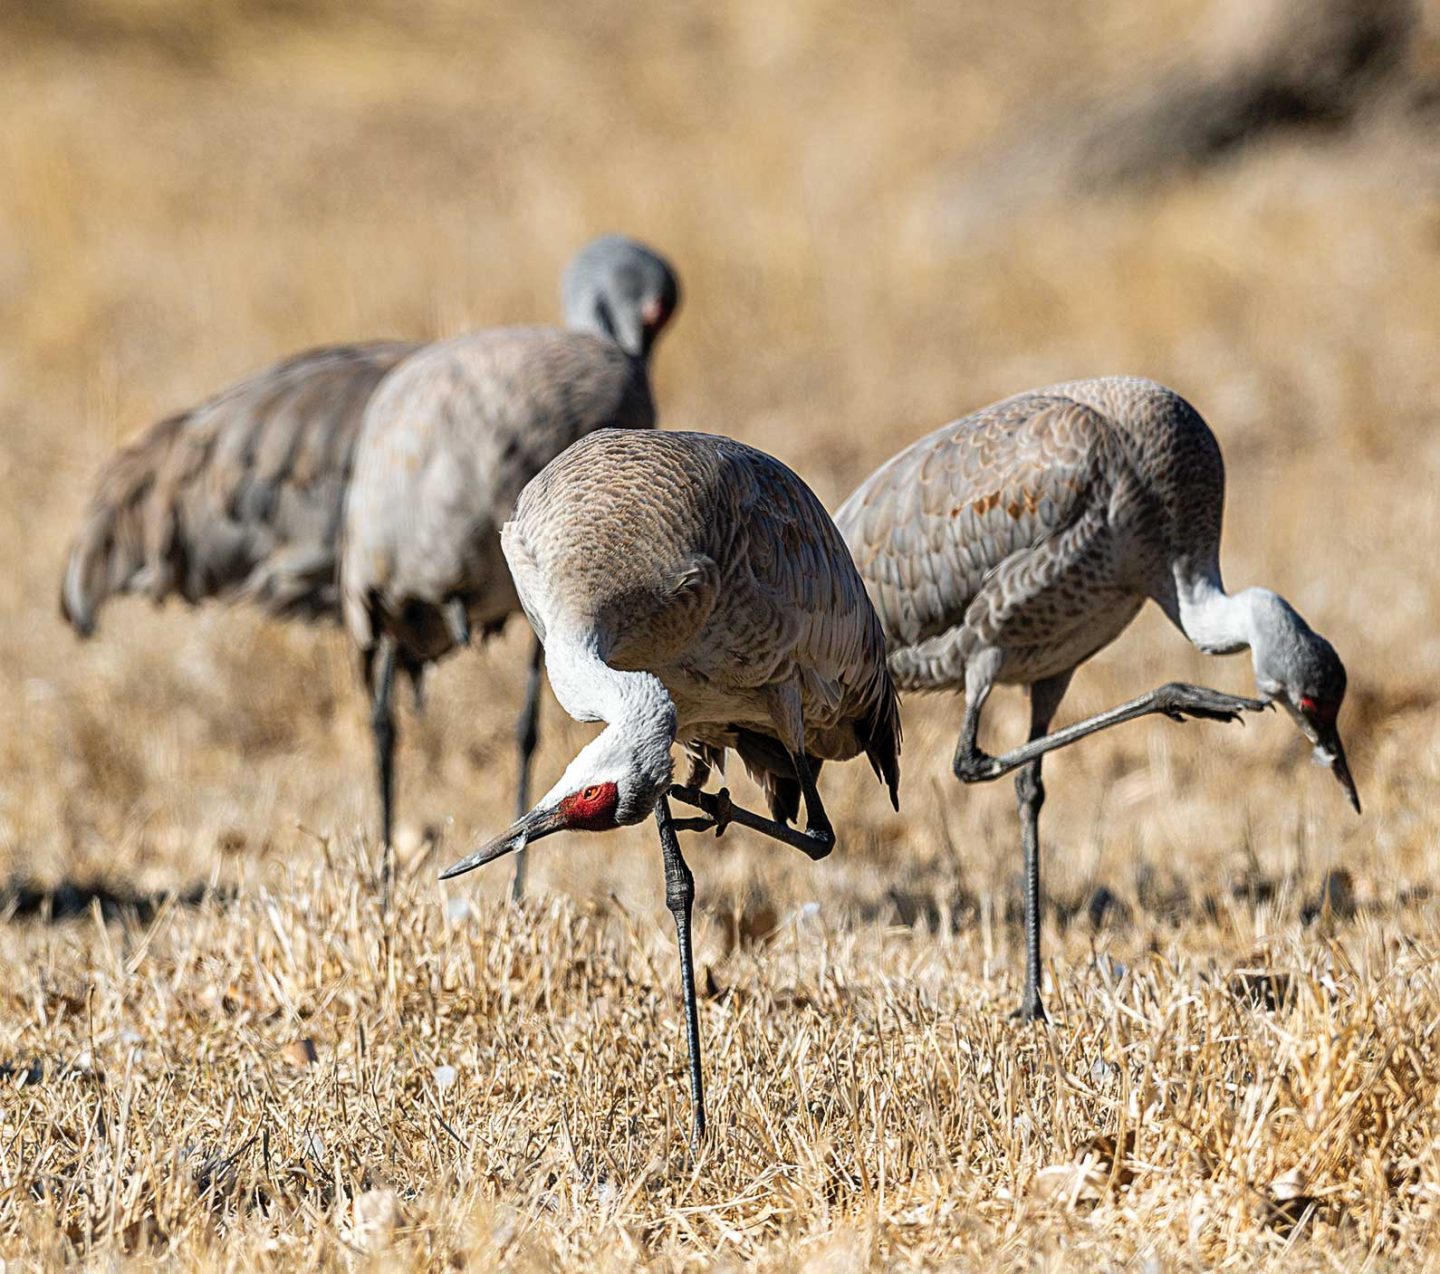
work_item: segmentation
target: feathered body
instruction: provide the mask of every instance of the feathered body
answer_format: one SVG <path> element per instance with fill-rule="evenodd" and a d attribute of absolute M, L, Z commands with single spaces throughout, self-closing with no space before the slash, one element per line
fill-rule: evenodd
<path fill-rule="evenodd" d="M 334 620 L 340 617 L 339 539 L 346 494 L 365 408 L 381 380 L 401 361 L 424 346 L 409 342 L 383 341 L 314 349 L 260 371 L 188 411 L 167 417 L 120 451 L 105 466 L 67 561 L 61 589 L 61 613 L 81 636 L 91 635 L 110 596 L 138 592 L 160 602 L 173 595 L 193 604 L 212 598 L 249 600 L 279 617 Z M 593 334 L 643 360 L 679 304 L 679 283 L 665 259 L 625 236 L 607 235 L 592 240 L 572 258 L 561 280 L 566 327 Z"/>
<path fill-rule="evenodd" d="M 661 681 L 675 703 L 678 738 L 704 767 L 733 747 L 765 787 L 775 816 L 787 820 L 796 815 L 800 791 L 786 749 L 817 759 L 845 760 L 864 752 L 895 794 L 898 781 L 899 710 L 884 660 L 884 636 L 847 549 L 832 521 L 808 487 L 783 463 L 733 440 L 697 433 L 627 434 L 606 429 L 567 450 L 524 490 L 502 540 L 526 613 L 543 640 L 550 632 L 594 634 L 602 660 L 618 670 L 646 670 Z M 564 686 L 551 677 L 565 706 Z"/>
<path fill-rule="evenodd" d="M 111 596 L 139 592 L 158 603 L 173 595 L 193 604 L 214 597 L 249 599 L 276 616 L 334 620 L 340 616 L 335 559 L 343 499 L 365 406 L 379 381 L 416 346 L 406 342 L 376 342 L 314 349 L 248 377 L 192 409 L 163 419 L 118 453 L 103 468 L 84 521 L 69 554 L 62 587 L 61 613 L 83 637 L 93 632 L 102 606 Z"/>
<path fill-rule="evenodd" d="M 608 338 L 587 333 L 535 327 L 479 331 L 425 348 L 391 376 L 370 403 L 347 504 L 342 576 L 347 626 L 363 652 L 373 651 L 383 632 L 394 636 L 401 665 L 414 669 L 445 654 L 457 643 L 443 609 L 458 599 L 475 627 L 490 630 L 519 608 L 519 600 L 501 552 L 499 533 L 525 483 L 580 437 L 603 426 L 649 430 L 656 421 L 645 364 Z"/>
<path fill-rule="evenodd" d="M 1117 638 L 1150 596 L 1178 618 L 1181 582 L 1206 576 L 1219 580 L 1218 556 L 1224 495 L 1224 469 L 1219 446 L 1205 422 L 1183 398 L 1160 384 L 1137 378 L 1110 377 L 1070 382 L 1016 395 L 946 426 L 897 454 L 861 485 L 836 515 L 886 631 L 892 672 L 901 690 L 964 687 L 967 667 L 983 653 L 996 655 L 995 681 L 1030 684 L 1069 671 Z"/>
<path fill-rule="evenodd" d="M 810 489 L 781 462 L 735 441 L 704 434 L 605 429 L 563 451 L 524 489 L 501 538 L 525 612 L 543 643 L 546 668 L 557 699 L 577 720 L 605 722 L 539 803 L 441 875 L 450 879 L 560 832 L 600 833 L 654 818 L 661 844 L 666 904 L 676 924 L 693 1115 L 692 1145 L 698 1145 L 706 1126 L 691 930 L 695 883 L 676 834 L 682 830 L 724 831 L 733 821 L 820 860 L 836 842 L 815 782 L 819 763 L 864 754 L 897 796 L 899 724 L 895 692 L 885 665 L 884 636 L 844 542 Z M 773 819 L 734 806 L 728 792 L 674 785 L 673 744 L 683 743 L 703 771 L 734 747 L 766 789 Z M 700 808 L 704 819 L 674 820 L 672 799 Z M 807 818 L 803 830 L 789 826 L 803 797 Z"/>
<path fill-rule="evenodd" d="M 1346 671 L 1331 646 L 1279 595 L 1262 588 L 1226 593 L 1218 561 L 1226 475 L 1217 441 L 1194 407 L 1166 387 L 1140 378 L 1110 377 L 1064 383 L 1014 396 L 942 428 L 905 449 L 864 482 L 836 514 L 885 628 L 891 671 L 904 690 L 963 689 L 967 705 L 952 769 L 962 782 L 986 781 L 1014 771 L 1026 866 L 1026 980 L 1019 1017 L 1041 1019 L 1039 817 L 1045 794 L 1040 771 L 1045 753 L 1151 712 L 1227 722 L 1276 700 L 1285 706 L 1359 811 L 1359 800 L 1336 725 L 1346 686 Z M 1249 647 L 1261 700 L 1249 700 L 1175 682 L 1080 723 L 1047 733 L 1076 668 L 1122 633 L 1148 599 L 1153 599 L 1198 648 L 1218 655 Z M 993 758 L 979 748 L 980 715 L 993 685 L 1021 683 L 1030 689 L 1030 734 L 1027 744 Z"/>

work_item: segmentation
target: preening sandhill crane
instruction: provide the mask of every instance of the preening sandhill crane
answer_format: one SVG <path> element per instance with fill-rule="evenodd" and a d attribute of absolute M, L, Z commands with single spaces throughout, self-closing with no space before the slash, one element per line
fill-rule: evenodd
<path fill-rule="evenodd" d="M 897 702 L 885 661 L 883 633 L 842 539 L 818 500 L 795 474 L 770 456 L 731 440 L 698 433 L 638 433 L 607 430 L 592 435 L 554 460 L 524 491 L 501 540 L 527 616 L 543 642 L 550 683 L 561 705 L 577 720 L 606 722 L 606 728 L 578 754 L 549 793 L 501 835 L 443 873 L 453 877 L 562 830 L 603 831 L 656 818 L 668 904 L 677 929 L 696 1143 L 704 1133 L 705 1116 L 690 930 L 695 881 L 679 849 L 676 830 L 723 829 L 731 821 L 760 831 L 817 859 L 829 853 L 835 838 L 815 784 L 822 761 L 865 755 L 897 799 L 899 730 Z M 732 748 L 766 790 L 771 818 L 754 815 L 699 787 Z M 672 786 L 672 743 L 682 742 L 693 761 L 689 786 Z M 675 820 L 669 810 L 671 796 L 704 810 L 706 818 Z M 806 828 L 792 828 L 803 795 Z"/>
<path fill-rule="evenodd" d="M 537 327 L 483 330 L 433 345 L 412 355 L 387 378 L 367 407 L 346 502 L 341 572 L 346 624 L 360 651 L 364 678 L 371 696 L 386 882 L 390 879 L 395 732 L 392 691 L 397 668 L 417 683 L 427 665 L 469 642 L 472 631 L 494 632 L 521 606 L 501 551 L 500 530 L 523 486 L 565 448 L 601 426 L 648 429 L 656 423 L 646 364 L 654 342 L 679 303 L 678 280 L 665 260 L 633 240 L 612 236 L 592 244 L 567 274 L 564 291 L 569 330 Z M 529 766 L 537 738 L 540 644 L 536 642 L 519 736 L 518 811 L 529 807 Z M 523 858 L 517 863 L 514 894 L 523 890 Z"/>
<path fill-rule="evenodd" d="M 1101 730 L 1146 714 L 1229 720 L 1277 701 L 1288 710 L 1359 812 L 1360 805 L 1337 728 L 1347 675 L 1333 648 L 1281 596 L 1261 588 L 1227 594 L 1218 565 L 1225 475 L 1219 445 L 1200 415 L 1179 394 L 1146 379 L 1113 377 L 1077 381 L 1020 394 L 954 422 L 900 452 L 862 484 L 836 515 L 886 632 L 890 670 L 900 690 L 963 689 L 967 705 L 952 768 L 961 782 L 989 781 L 1015 770 L 1026 870 L 1026 977 L 1018 1018 L 1041 1020 L 1039 814 L 1045 795 L 1040 773 L 1043 754 Z M 1174 682 L 1106 713 L 1046 734 L 1076 667 L 1120 635 L 1148 599 L 1153 599 L 1196 647 L 1214 655 L 1250 648 L 1260 702 Z M 1029 742 L 996 758 L 977 746 L 982 709 L 997 682 L 1026 685 L 1032 702 Z"/>

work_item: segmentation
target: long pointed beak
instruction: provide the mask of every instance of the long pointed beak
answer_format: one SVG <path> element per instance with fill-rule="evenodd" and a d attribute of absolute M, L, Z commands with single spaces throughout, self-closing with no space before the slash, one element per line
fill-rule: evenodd
<path fill-rule="evenodd" d="M 1337 729 L 1333 726 L 1326 726 L 1317 731 L 1315 757 L 1319 763 L 1330 768 L 1357 814 L 1361 814 L 1361 804 L 1356 786 L 1348 765 L 1346 754 Z"/>
<path fill-rule="evenodd" d="M 440 873 L 440 879 L 448 879 L 461 875 L 515 851 L 522 849 L 532 842 L 564 829 L 566 825 L 563 815 L 553 809 L 537 808 L 516 821 L 504 833 L 481 846 L 469 855 Z"/>

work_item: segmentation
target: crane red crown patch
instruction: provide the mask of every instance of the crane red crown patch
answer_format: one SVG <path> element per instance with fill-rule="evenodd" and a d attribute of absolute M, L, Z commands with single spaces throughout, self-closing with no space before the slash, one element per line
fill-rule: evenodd
<path fill-rule="evenodd" d="M 600 784 L 591 785 L 562 799 L 559 806 L 568 827 L 584 830 L 605 830 L 615 827 L 615 814 L 618 803 L 618 787 L 613 781 Z"/>
<path fill-rule="evenodd" d="M 1300 700 L 1300 708 L 1308 716 L 1322 723 L 1333 724 L 1337 718 L 1340 705 L 1336 702 L 1327 700 L 1322 702 L 1311 696 L 1302 696 Z"/>

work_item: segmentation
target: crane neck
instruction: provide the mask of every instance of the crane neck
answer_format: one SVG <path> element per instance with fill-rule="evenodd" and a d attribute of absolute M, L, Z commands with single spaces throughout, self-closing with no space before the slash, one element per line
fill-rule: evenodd
<path fill-rule="evenodd" d="M 1249 648 L 1259 656 L 1270 646 L 1286 638 L 1304 623 L 1285 598 L 1265 588 L 1248 588 L 1234 594 L 1227 593 L 1216 569 L 1187 578 L 1177 574 L 1173 619 L 1193 644 L 1208 654 L 1226 654 Z"/>
<path fill-rule="evenodd" d="M 586 291 L 572 298 L 567 298 L 564 323 L 571 330 L 603 337 L 620 345 L 625 352 L 647 364 L 654 335 L 646 327 L 637 309 L 633 305 L 619 304 L 600 289 Z"/>
<path fill-rule="evenodd" d="M 648 672 L 615 670 L 605 662 L 603 644 L 593 632 L 581 635 L 552 630 L 546 642 L 546 669 L 556 698 L 570 715 L 579 721 L 602 721 L 635 739 L 650 738 L 662 742 L 666 753 L 676 737 L 678 722 L 674 701 L 660 679 Z"/>

